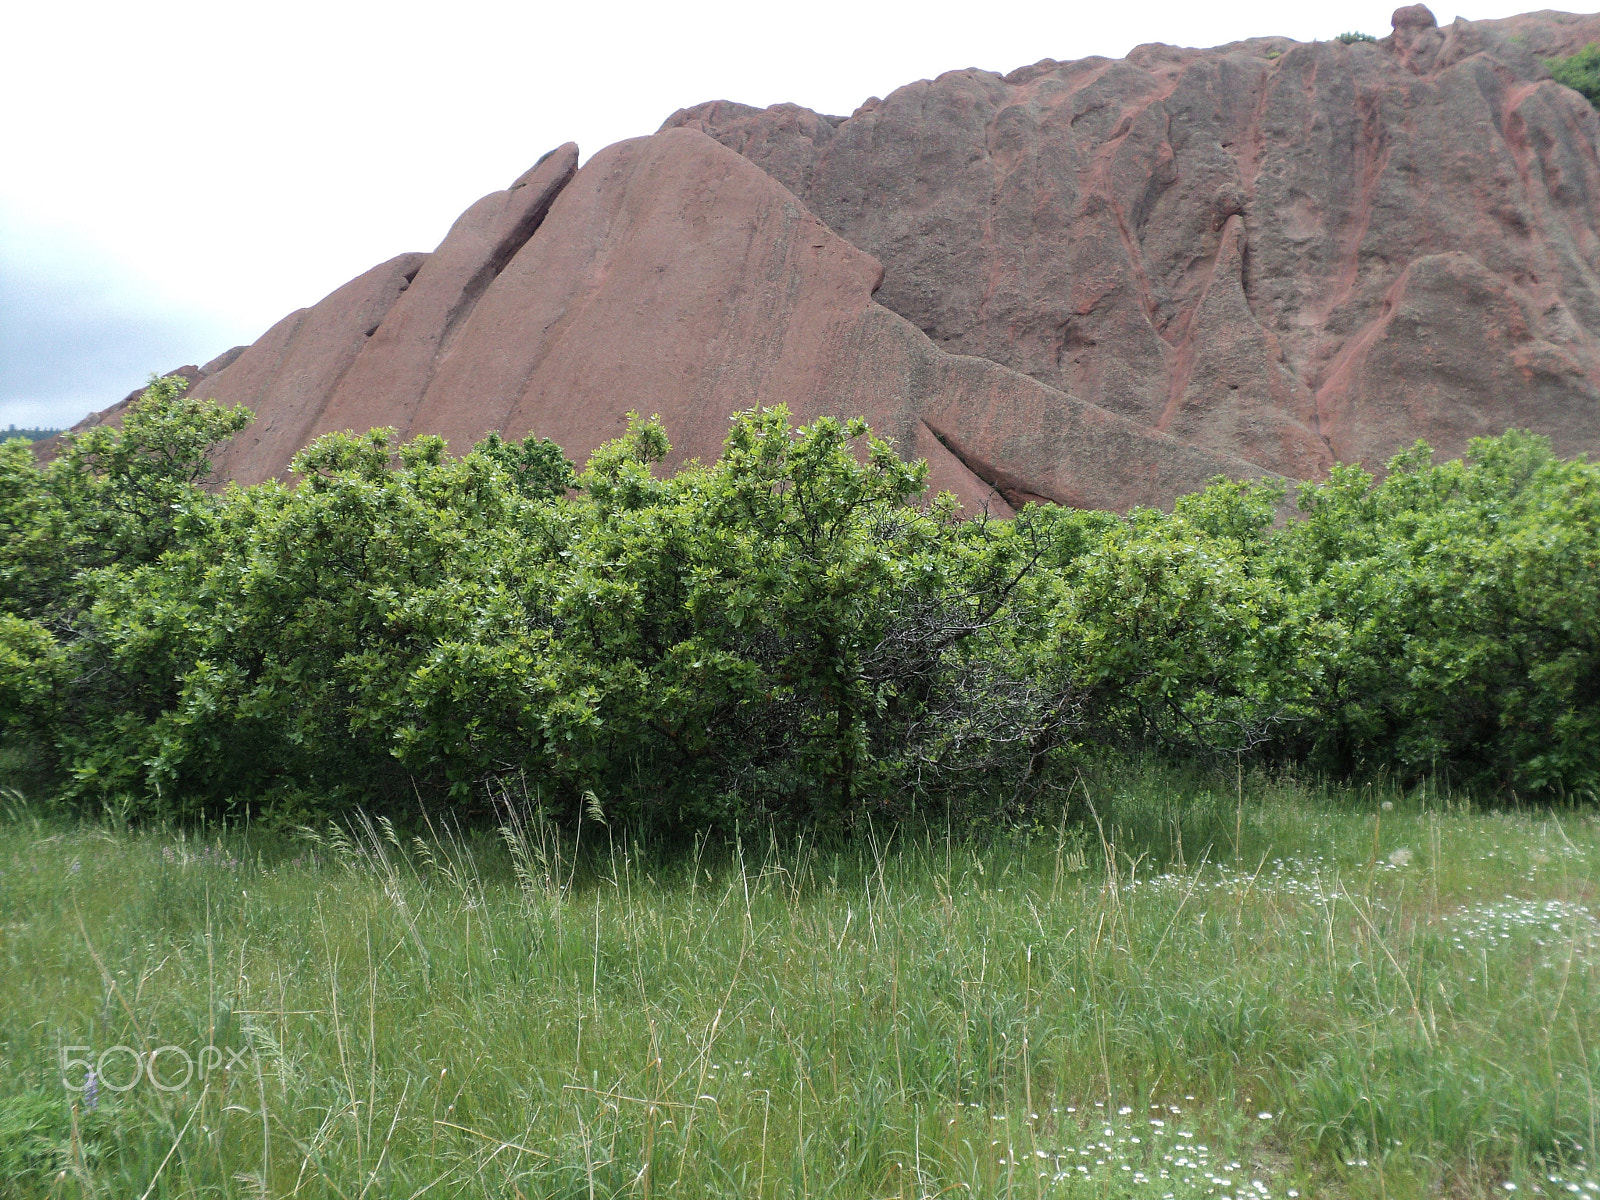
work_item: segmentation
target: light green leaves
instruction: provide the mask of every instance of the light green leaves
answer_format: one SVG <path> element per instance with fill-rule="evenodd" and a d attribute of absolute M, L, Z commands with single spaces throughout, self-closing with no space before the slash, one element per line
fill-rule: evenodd
<path fill-rule="evenodd" d="M 1011 521 L 961 520 L 950 497 L 925 502 L 926 465 L 906 462 L 858 421 L 793 426 L 783 408 L 736 413 L 721 458 L 666 472 L 667 432 L 637 417 L 578 474 L 551 442 L 492 438 L 454 459 L 437 437 L 401 443 L 391 429 L 322 437 L 294 460 L 300 483 L 206 491 L 207 448 L 247 419 L 157 386 L 114 427 L 96 427 L 43 467 L 21 445 L 0 446 L 0 737 L 46 752 L 69 799 L 173 815 L 449 802 L 465 815 L 487 802 L 486 781 L 518 773 L 570 821 L 596 796 L 608 819 L 675 831 L 754 820 L 857 826 L 933 804 L 950 813 L 1019 815 L 1049 784 L 1069 781 L 1084 755 L 1133 746 L 1415 779 L 1435 775 L 1518 795 L 1600 788 L 1600 473 L 1524 433 L 1475 442 L 1467 460 L 1436 465 L 1421 444 L 1390 461 L 1384 480 L 1345 465 L 1299 490 L 1300 517 L 1285 521 L 1281 487 L 1220 480 L 1165 512 L 1110 514 L 1031 506 Z"/>

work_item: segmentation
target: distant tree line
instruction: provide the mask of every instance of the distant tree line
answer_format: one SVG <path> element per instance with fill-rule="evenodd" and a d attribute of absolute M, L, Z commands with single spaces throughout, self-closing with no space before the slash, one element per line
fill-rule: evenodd
<path fill-rule="evenodd" d="M 57 428 L 34 427 L 24 428 L 11 424 L 0 432 L 0 441 L 19 439 L 28 442 L 40 441 L 53 436 L 63 431 Z"/>
<path fill-rule="evenodd" d="M 156 382 L 121 423 L 70 436 L 60 457 L 40 465 L 22 442 L 0 447 L 0 747 L 70 805 L 179 819 L 246 814 L 296 822 L 346 807 L 481 809 L 491 784 L 512 779 L 556 813 L 576 814 L 589 793 L 608 815 L 665 832 L 768 822 L 849 826 L 924 811 L 959 819 L 1016 817 L 1068 784 L 1086 759 L 1129 750 L 1414 782 L 1431 777 L 1505 796 L 1594 795 L 1600 775 L 1600 471 L 1523 432 L 1474 442 L 1466 459 L 1434 464 L 1424 444 L 1393 458 L 1382 481 L 1353 465 L 1300 488 L 1291 520 L 1280 483 L 1219 481 L 1164 511 L 1111 514 L 1032 505 L 1010 520 L 964 519 L 949 496 L 922 503 L 927 473 L 859 424 L 824 419 L 796 430 L 783 409 L 735 414 L 721 458 L 665 474 L 666 432 L 640 419 L 577 472 L 550 441 L 490 438 L 456 459 L 432 436 L 401 443 L 391 431 L 323 436 L 293 461 L 298 483 L 207 490 L 208 452 L 250 419 Z"/>

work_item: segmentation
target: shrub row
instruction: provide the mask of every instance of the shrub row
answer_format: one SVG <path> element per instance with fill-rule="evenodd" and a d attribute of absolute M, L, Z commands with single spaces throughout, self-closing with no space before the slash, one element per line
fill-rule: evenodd
<path fill-rule="evenodd" d="M 736 414 L 721 459 L 664 473 L 667 439 L 657 423 L 636 421 L 577 473 L 551 442 L 490 439 L 455 459 L 435 437 L 400 444 L 391 431 L 324 436 L 294 460 L 298 483 L 206 490 L 207 449 L 241 429 L 249 414 L 182 398 L 158 382 L 122 421 L 78 435 L 47 465 L 18 440 L 0 449 L 0 735 L 12 756 L 26 756 L 67 804 L 178 818 L 250 814 L 299 821 L 350 805 L 395 809 L 447 803 L 469 816 L 493 782 L 513 775 L 556 812 L 575 813 L 590 792 L 607 813 L 664 832 L 764 821 L 849 825 L 929 807 L 964 818 L 1014 815 L 1071 779 L 1085 756 L 1124 746 L 1306 767 L 1344 777 L 1380 771 L 1529 796 L 1592 791 L 1600 784 L 1600 489 L 1594 465 L 1556 459 L 1542 440 L 1520 432 L 1474 443 L 1467 459 L 1434 465 L 1425 445 L 1394 458 L 1382 482 L 1351 465 L 1299 490 L 1293 518 L 1277 483 L 1221 481 L 1163 511 L 1117 515 L 1035 505 L 1011 520 L 964 519 L 948 496 L 922 504 L 926 471 L 856 424 L 825 420 L 794 430 L 783 409 Z"/>

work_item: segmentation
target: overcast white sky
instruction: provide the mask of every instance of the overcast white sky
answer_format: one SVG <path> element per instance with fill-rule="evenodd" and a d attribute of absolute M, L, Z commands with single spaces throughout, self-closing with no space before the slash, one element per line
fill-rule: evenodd
<path fill-rule="evenodd" d="M 1120 56 L 1142 41 L 1204 46 L 1265 34 L 1324 40 L 1351 29 L 1386 35 L 1393 1 L 1076 3 L 876 2 L 697 6 L 591 2 L 512 4 L 483 0 L 438 3 L 277 0 L 273 3 L 83 0 L 10 5 L 0 63 L 0 423 L 65 425 L 120 398 L 152 372 L 205 361 L 396 252 L 432 248 L 468 203 L 510 182 L 548 148 L 575 139 L 585 158 L 613 140 L 653 132 L 674 109 L 714 98 L 763 105 L 787 100 L 840 115 L 907 82 L 970 65 L 1003 71 L 1047 57 Z M 1474 19 L 1509 15 L 1538 5 L 1489 1 L 1459 14 Z M 1442 3 L 1434 8 L 1442 25 L 1458 14 Z"/>

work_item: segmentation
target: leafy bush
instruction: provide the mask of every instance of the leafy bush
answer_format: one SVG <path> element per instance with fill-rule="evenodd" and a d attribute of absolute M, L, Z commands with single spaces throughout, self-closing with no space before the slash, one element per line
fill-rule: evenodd
<path fill-rule="evenodd" d="M 1433 466 L 1425 444 L 1390 461 L 1388 477 L 1379 485 L 1357 467 L 1338 467 L 1326 483 L 1302 487 L 1300 504 L 1308 519 L 1283 531 L 1280 573 L 1297 594 L 1302 643 L 1313 648 L 1314 685 L 1309 691 L 1301 747 L 1315 760 L 1343 773 L 1386 766 L 1413 777 L 1437 771 L 1501 791 L 1594 790 L 1600 782 L 1600 617 L 1591 601 L 1600 585 L 1600 471 L 1585 461 L 1560 462 L 1541 438 L 1514 432 L 1497 439 L 1475 439 L 1467 459 Z"/>
<path fill-rule="evenodd" d="M 1379 40 L 1373 35 L 1367 33 L 1352 31 L 1348 31 L 1337 35 L 1335 40 L 1341 44 L 1348 45 L 1359 43 L 1375 43 Z"/>
<path fill-rule="evenodd" d="M 22 604 L 16 627 L 1 627 L 0 685 L 58 757 L 64 794 L 86 804 L 191 817 L 268 805 L 288 818 L 346 803 L 405 805 L 419 794 L 478 804 L 484 779 L 521 772 L 555 796 L 605 795 L 608 807 L 669 828 L 750 816 L 851 822 L 864 805 L 906 806 L 941 786 L 944 799 L 1008 753 L 1038 762 L 1067 731 L 1066 707 L 968 648 L 1006 643 L 1004 608 L 1041 556 L 1057 553 L 1091 517 L 1059 513 L 1014 523 L 960 523 L 948 504 L 916 509 L 926 468 L 903 462 L 861 426 L 825 420 L 794 432 L 782 410 L 738 415 L 721 460 L 661 480 L 652 469 L 669 450 L 660 426 L 636 421 L 625 438 L 598 450 L 580 481 L 550 443 L 489 441 L 453 460 L 436 437 L 399 445 L 390 431 L 323 437 L 295 460 L 299 489 L 270 485 L 186 496 L 181 537 L 162 553 L 55 577 L 54 593 L 94 597 L 71 630 L 49 626 L 46 599 Z M 141 419 L 187 430 L 195 418 L 152 393 Z M 72 473 L 50 467 L 36 490 L 47 498 Z M 17 489 L 16 528 L 28 530 L 27 488 Z M 19 534 L 5 548 L 22 560 L 31 542 Z"/>
<path fill-rule="evenodd" d="M 486 802 L 485 782 L 517 775 L 555 811 L 575 816 L 590 792 L 608 814 L 665 833 L 755 820 L 848 826 L 933 804 L 955 816 L 1014 815 L 1104 746 L 1311 766 L 1345 778 L 1383 770 L 1409 780 L 1438 774 L 1500 793 L 1552 794 L 1600 788 L 1600 474 L 1524 433 L 1475 442 L 1467 460 L 1434 466 L 1424 445 L 1394 459 L 1383 482 L 1352 466 L 1299 491 L 1303 519 L 1280 524 L 1281 487 L 1220 481 L 1163 512 L 1110 514 L 1031 506 L 1012 521 L 961 520 L 948 497 L 920 506 L 926 474 L 856 422 L 791 427 L 783 409 L 736 414 L 721 458 L 664 475 L 665 431 L 639 419 L 577 473 L 551 442 L 489 440 L 453 459 L 437 437 L 401 443 L 391 431 L 327 435 L 294 460 L 301 483 L 205 491 L 206 447 L 240 427 L 246 415 L 191 402 L 158 384 L 116 430 L 97 428 L 43 468 L 15 444 L 0 455 L 0 749 L 44 760 L 70 803 L 181 818 L 253 812 L 298 821 L 351 804 L 392 809 L 447 802 L 464 814 Z"/>
<path fill-rule="evenodd" d="M 1545 64 L 1554 80 L 1579 92 L 1594 105 L 1600 108 L 1600 43 L 1590 43 L 1573 55 L 1563 58 L 1547 60 Z"/>

